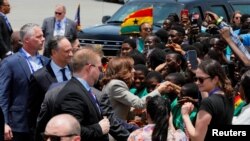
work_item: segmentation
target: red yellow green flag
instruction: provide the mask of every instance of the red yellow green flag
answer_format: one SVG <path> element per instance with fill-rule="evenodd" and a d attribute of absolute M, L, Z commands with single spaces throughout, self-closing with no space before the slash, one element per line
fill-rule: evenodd
<path fill-rule="evenodd" d="M 236 95 L 234 99 L 234 116 L 237 116 L 241 111 L 242 107 L 244 107 L 246 103 L 244 103 L 246 102 L 242 100 L 240 96 L 241 95 Z"/>
<path fill-rule="evenodd" d="M 121 25 L 121 28 L 120 33 L 122 34 L 126 34 L 139 33 L 139 27 L 142 23 L 146 22 L 152 24 L 153 24 L 153 7 L 149 7 L 147 8 L 141 9 L 130 14 L 126 17 Z"/>

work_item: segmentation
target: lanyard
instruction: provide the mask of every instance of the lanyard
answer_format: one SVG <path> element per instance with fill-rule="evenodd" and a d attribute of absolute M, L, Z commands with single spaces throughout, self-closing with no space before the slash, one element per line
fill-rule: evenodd
<path fill-rule="evenodd" d="M 29 58 L 21 48 L 20 51 L 20 52 L 22 55 L 26 60 L 30 69 L 32 74 L 35 72 L 35 71 L 32 65 L 29 60 Z M 38 58 L 40 59 L 40 57 Z M 40 61 L 41 61 L 42 60 L 40 60 Z"/>
<path fill-rule="evenodd" d="M 217 87 L 215 88 L 207 94 L 209 94 L 209 96 L 210 96 L 214 94 L 216 92 L 221 90 L 219 89 L 221 88 Z"/>

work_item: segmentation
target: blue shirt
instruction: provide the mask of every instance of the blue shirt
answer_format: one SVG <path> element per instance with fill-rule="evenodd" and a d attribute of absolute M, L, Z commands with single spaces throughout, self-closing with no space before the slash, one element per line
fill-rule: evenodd
<path fill-rule="evenodd" d="M 54 27 L 55 27 L 54 30 L 54 34 L 52 35 L 56 36 L 57 35 L 64 36 L 66 27 L 66 18 L 65 18 L 60 21 L 56 21 Z"/>
<path fill-rule="evenodd" d="M 247 47 L 250 47 L 250 34 L 243 34 L 239 36 L 243 39 L 243 45 Z"/>
<path fill-rule="evenodd" d="M 61 71 L 60 71 L 62 68 L 56 64 L 52 59 L 50 64 L 53 71 L 55 75 L 58 82 L 63 82 L 63 75 Z M 71 72 L 68 66 L 63 67 L 65 68 L 65 74 L 68 80 L 71 78 Z"/>
<path fill-rule="evenodd" d="M 229 25 L 223 21 L 217 26 L 221 29 L 224 27 L 229 27 L 230 29 L 230 35 L 233 42 L 234 42 L 241 52 L 243 52 L 248 59 L 250 59 L 250 52 L 249 54 L 248 50 L 243 44 L 240 40 L 238 36 L 238 35 L 235 34 L 235 32 L 233 32 L 231 27 L 227 26 Z"/>
<path fill-rule="evenodd" d="M 22 56 L 23 54 L 27 62 L 30 69 L 31 73 L 33 73 L 39 69 L 43 67 L 43 65 L 41 61 L 41 57 L 38 53 L 34 56 L 32 56 L 26 51 L 25 51 L 22 47 L 20 51 L 22 54 Z"/>
<path fill-rule="evenodd" d="M 90 87 L 88 83 L 83 79 L 79 77 L 75 76 L 77 80 L 79 80 L 86 90 L 89 92 L 91 88 Z"/>

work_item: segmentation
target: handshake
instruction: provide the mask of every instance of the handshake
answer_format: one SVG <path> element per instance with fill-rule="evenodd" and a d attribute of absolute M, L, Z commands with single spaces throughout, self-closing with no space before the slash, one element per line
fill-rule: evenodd
<path fill-rule="evenodd" d="M 181 105 L 182 105 L 187 102 L 191 102 L 194 106 L 195 104 L 195 107 L 199 105 L 199 100 L 198 99 L 194 99 L 194 98 L 187 96 L 183 96 L 185 97 L 179 97 L 178 100 L 178 104 Z"/>

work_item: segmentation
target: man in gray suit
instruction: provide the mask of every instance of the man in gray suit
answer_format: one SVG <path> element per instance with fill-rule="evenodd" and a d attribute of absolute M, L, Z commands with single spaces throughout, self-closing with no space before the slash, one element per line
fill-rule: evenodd
<path fill-rule="evenodd" d="M 60 4 L 58 4 L 55 9 L 55 16 L 44 19 L 42 26 L 43 33 L 45 38 L 45 45 L 44 56 L 50 57 L 49 56 L 47 46 L 48 40 L 57 35 L 64 36 L 68 38 L 76 37 L 77 35 L 77 27 L 75 22 L 65 16 L 66 14 L 66 8 L 64 5 Z"/>

